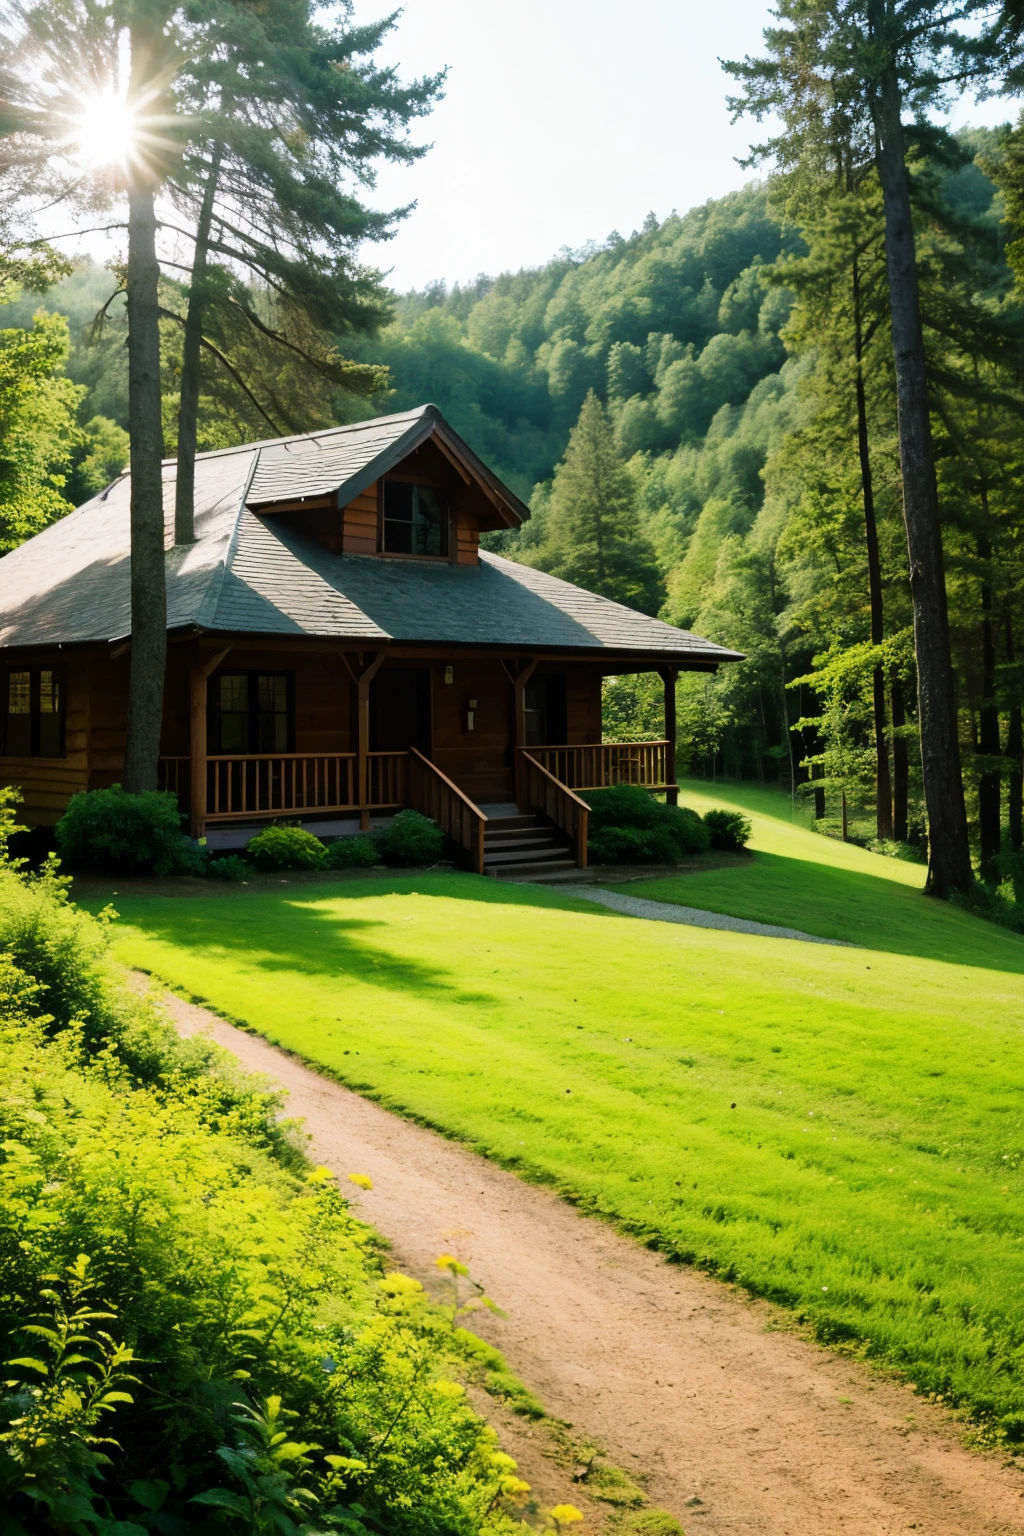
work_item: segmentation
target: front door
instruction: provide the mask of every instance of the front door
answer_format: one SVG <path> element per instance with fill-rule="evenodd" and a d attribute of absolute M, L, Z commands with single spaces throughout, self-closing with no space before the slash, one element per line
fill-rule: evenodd
<path fill-rule="evenodd" d="M 426 668 L 390 668 L 384 667 L 371 684 L 370 715 L 370 749 L 374 751 L 400 751 L 414 746 L 429 757 L 431 743 L 430 674 Z"/>

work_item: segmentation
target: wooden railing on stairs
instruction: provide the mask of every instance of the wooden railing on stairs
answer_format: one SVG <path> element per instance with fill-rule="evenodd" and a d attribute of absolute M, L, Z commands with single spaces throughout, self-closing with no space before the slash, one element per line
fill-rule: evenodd
<path fill-rule="evenodd" d="M 407 799 L 409 806 L 434 820 L 453 841 L 468 853 L 474 872 L 482 875 L 484 871 L 484 837 L 488 818 L 469 797 L 416 748 L 410 748 L 408 756 Z"/>
<path fill-rule="evenodd" d="M 587 840 L 589 808 L 584 800 L 556 776 L 538 759 L 541 752 L 553 749 L 519 748 L 517 752 L 520 771 L 517 776 L 521 809 L 542 813 L 567 835 L 573 848 L 577 864 L 582 868 L 587 868 Z"/>
<path fill-rule="evenodd" d="M 606 788 L 621 783 L 636 785 L 652 790 L 663 790 L 676 780 L 668 778 L 668 741 L 649 741 L 582 745 L 531 746 L 529 751 L 536 761 L 564 785 L 579 790 Z"/>

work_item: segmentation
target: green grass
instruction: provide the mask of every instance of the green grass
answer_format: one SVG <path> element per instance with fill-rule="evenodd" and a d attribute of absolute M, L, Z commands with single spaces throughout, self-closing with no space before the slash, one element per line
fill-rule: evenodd
<path fill-rule="evenodd" d="M 757 854 L 735 867 L 661 882 L 688 900 L 821 931 L 841 921 L 875 949 L 834 948 L 629 920 L 565 895 L 452 875 L 410 876 L 188 900 L 161 897 L 120 899 L 119 959 L 157 974 L 388 1105 L 440 1128 L 621 1223 L 649 1243 L 794 1308 L 825 1341 L 843 1341 L 904 1370 L 920 1385 L 1024 1434 L 1024 1238 L 1020 1218 L 1024 1053 L 1023 940 L 918 895 L 921 872 L 759 816 Z"/>
<path fill-rule="evenodd" d="M 748 785 L 713 785 L 692 780 L 682 786 L 680 801 L 702 813 L 715 806 L 742 809 L 754 825 L 749 855 L 731 856 L 719 867 L 644 881 L 632 881 L 619 888 L 631 895 L 694 906 L 739 917 L 798 928 L 803 931 L 902 954 L 1024 972 L 1024 940 L 948 905 L 923 897 L 925 866 L 876 855 L 809 830 L 809 815 L 798 802 L 793 823 L 790 799 L 777 791 Z"/>

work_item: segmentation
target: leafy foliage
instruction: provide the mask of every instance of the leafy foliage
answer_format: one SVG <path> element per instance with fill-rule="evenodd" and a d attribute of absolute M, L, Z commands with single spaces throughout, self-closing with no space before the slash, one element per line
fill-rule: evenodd
<path fill-rule="evenodd" d="M 444 837 L 440 828 L 428 818 L 413 810 L 405 810 L 397 814 L 379 836 L 378 843 L 381 858 L 385 864 L 397 866 L 410 866 L 434 863 L 444 855 Z"/>
<path fill-rule="evenodd" d="M 739 812 L 722 809 L 713 809 L 705 813 L 703 820 L 706 827 L 712 848 L 725 851 L 737 851 L 743 848 L 749 840 L 752 832 L 752 825 L 749 819 Z"/>
<path fill-rule="evenodd" d="M 73 868 L 121 874 L 142 873 L 168 874 L 180 872 L 203 873 L 203 860 L 192 857 L 187 841 L 181 834 L 181 815 L 174 795 L 158 791 L 133 795 L 118 786 L 74 794 L 55 830 L 61 854 Z"/>
<path fill-rule="evenodd" d="M 279 1117 L 280 1101 L 206 1040 L 184 1040 L 107 970 L 105 927 L 72 905 L 54 874 L 28 880 L 7 862 L 0 867 L 0 1339 L 6 1364 L 0 1391 L 0 1501 L 11 1533 L 82 1530 L 105 1536 L 180 1529 L 289 1533 L 333 1530 L 464 1536 L 504 1528 L 503 1495 L 524 1487 L 449 1375 L 460 1358 L 460 1334 L 411 1279 L 384 1272 L 373 1235 L 353 1218 L 326 1169 L 310 1169 Z"/>
<path fill-rule="evenodd" d="M 321 867 L 328 869 L 359 868 L 369 868 L 381 863 L 381 857 L 377 845 L 372 838 L 363 836 L 340 837 L 328 845 L 321 861 Z"/>
<path fill-rule="evenodd" d="M 314 869 L 319 867 L 324 854 L 324 845 L 315 835 L 299 827 L 281 826 L 272 826 L 251 839 L 247 846 L 247 854 L 257 866 L 266 869 Z"/>
<path fill-rule="evenodd" d="M 590 806 L 588 846 L 593 863 L 677 862 L 679 858 L 705 851 L 709 845 L 708 833 L 700 817 L 689 808 L 668 805 L 656 800 L 645 790 L 629 785 L 620 785 L 609 789 L 589 792 L 585 796 Z"/>

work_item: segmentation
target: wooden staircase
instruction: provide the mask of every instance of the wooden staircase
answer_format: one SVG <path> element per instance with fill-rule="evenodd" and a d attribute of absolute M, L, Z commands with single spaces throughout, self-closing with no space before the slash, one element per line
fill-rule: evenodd
<path fill-rule="evenodd" d="M 546 818 L 536 814 L 517 814 L 488 819 L 484 834 L 484 874 L 495 878 L 525 881 L 556 881 L 585 878 L 586 872 L 578 867 L 565 835 Z"/>

